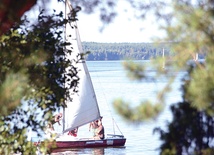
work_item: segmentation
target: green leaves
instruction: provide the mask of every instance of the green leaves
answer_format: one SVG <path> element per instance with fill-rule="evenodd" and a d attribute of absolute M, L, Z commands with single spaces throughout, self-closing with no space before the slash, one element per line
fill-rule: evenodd
<path fill-rule="evenodd" d="M 198 109 L 199 111 L 204 110 L 211 116 L 213 116 L 214 114 L 214 107 L 213 103 L 214 95 L 214 83 L 213 79 L 214 75 L 214 71 L 213 67 L 210 67 L 205 64 L 205 66 L 200 64 L 198 64 L 194 70 L 191 75 L 191 83 L 190 81 L 189 86 L 187 89 L 186 98 L 187 98 L 192 102 L 192 106 Z"/>
<path fill-rule="evenodd" d="M 127 121 L 133 123 L 140 123 L 140 122 L 148 120 L 152 118 L 156 118 L 163 109 L 164 107 L 164 105 L 159 103 L 155 104 L 150 103 L 152 102 L 146 101 L 145 101 L 141 103 L 137 106 L 133 107 L 131 104 L 120 99 L 116 99 L 113 104 L 116 111 Z"/>
<path fill-rule="evenodd" d="M 62 39 L 63 26 L 66 22 L 63 18 L 61 14 L 46 15 L 43 11 L 39 14 L 38 23 L 34 25 L 29 25 L 26 18 L 18 25 L 10 30 L 11 31 L 0 38 L 0 119 L 1 130 L 0 141 L 0 154 L 7 154 L 19 152 L 23 154 L 35 154 L 36 148 L 32 143 L 27 141 L 27 131 L 30 127 L 35 133 L 36 131 L 39 139 L 48 121 L 51 119 L 54 112 L 62 108 L 65 98 L 68 98 L 68 94 L 66 88 L 64 88 L 64 83 L 67 78 L 71 79 L 77 75 L 75 74 L 71 74 L 65 75 L 65 68 L 71 63 L 63 58 L 66 56 L 64 52 L 65 44 Z M 78 80 L 70 80 L 69 82 L 73 89 L 77 84 Z M 47 151 L 47 147 L 42 150 Z"/>
<path fill-rule="evenodd" d="M 143 78 L 146 78 L 145 71 L 144 73 L 145 69 L 145 68 L 146 67 L 141 64 L 134 63 L 133 61 L 125 62 L 127 61 L 123 62 L 123 65 L 124 67 L 127 71 L 127 75 L 130 79 L 135 80 L 139 80 Z"/>
<path fill-rule="evenodd" d="M 22 72 L 17 73 L 11 72 L 9 72 L 6 74 L 5 81 L 1 83 L 0 90 L 0 97 L 1 95 L 0 102 L 0 106 L 2 107 L 0 110 L 0 112 L 2 116 L 6 116 L 8 115 L 20 105 L 20 102 L 23 97 L 25 94 L 28 87 L 28 78 L 25 73 L 20 73 Z"/>

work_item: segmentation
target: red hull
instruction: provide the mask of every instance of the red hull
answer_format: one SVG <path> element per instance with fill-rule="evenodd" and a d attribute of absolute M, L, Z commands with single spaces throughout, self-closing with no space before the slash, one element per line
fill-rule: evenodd
<path fill-rule="evenodd" d="M 57 148 L 73 148 L 84 147 L 88 148 L 93 147 L 100 147 L 117 146 L 123 146 L 125 145 L 126 139 L 106 139 L 104 140 L 87 140 L 71 141 L 57 141 L 56 144 Z"/>
<path fill-rule="evenodd" d="M 126 141 L 126 139 L 124 138 L 109 138 L 111 139 L 98 140 L 86 139 L 82 139 L 75 141 L 56 141 L 55 143 L 55 147 L 52 147 L 52 144 L 50 144 L 50 152 L 54 153 L 56 152 L 60 152 L 71 149 L 76 148 L 89 148 L 106 147 L 115 147 L 124 146 Z M 35 145 L 39 145 L 38 143 Z"/>

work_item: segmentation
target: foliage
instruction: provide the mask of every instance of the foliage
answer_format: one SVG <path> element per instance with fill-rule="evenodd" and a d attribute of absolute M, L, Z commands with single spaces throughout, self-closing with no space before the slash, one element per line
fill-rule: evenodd
<path fill-rule="evenodd" d="M 173 114 L 173 121 L 167 124 L 168 128 L 166 132 L 157 127 L 154 131 L 160 133 L 160 139 L 164 142 L 161 146 L 161 155 L 191 154 L 195 154 L 197 155 L 201 154 L 205 154 L 210 155 L 214 153 L 214 147 L 213 143 L 214 137 L 214 128 L 213 130 L 214 122 L 214 118 L 210 116 L 203 110 L 199 111 L 194 107 L 192 107 L 190 101 L 186 97 L 186 92 L 191 82 L 189 81 L 195 80 L 191 77 L 191 73 L 195 71 L 191 66 L 191 68 L 186 76 L 183 80 L 183 85 L 182 89 L 183 93 L 183 101 L 175 104 L 171 106 L 171 110 Z"/>
<path fill-rule="evenodd" d="M 179 44 L 175 44 L 173 48 L 176 53 L 177 57 L 174 57 L 175 65 L 178 67 L 183 67 L 189 59 L 197 53 L 206 53 L 205 63 L 206 65 L 205 67 L 198 63 L 196 65 L 201 67 L 197 67 L 195 71 L 190 74 L 192 79 L 188 88 L 185 95 L 191 101 L 191 105 L 195 107 L 199 110 L 205 110 L 210 116 L 214 116 L 213 93 L 214 84 L 213 81 L 213 66 L 213 51 L 214 47 L 213 42 L 214 42 L 213 19 L 214 15 L 213 8 L 213 2 L 211 1 L 195 2 L 179 1 L 174 4 L 174 12 L 173 17 L 176 23 L 172 25 L 165 28 L 167 30 L 169 38 L 168 39 L 172 40 L 179 42 Z M 200 94 L 203 93 L 203 95 Z"/>
<path fill-rule="evenodd" d="M 20 152 L 23 154 L 35 154 L 36 148 L 31 142 L 27 141 L 27 133 L 30 128 L 35 132 L 36 132 L 38 137 L 43 133 L 47 123 L 52 117 L 53 113 L 62 108 L 65 98 L 69 99 L 68 92 L 64 85 L 66 80 L 69 87 L 75 90 L 78 80 L 71 80 L 74 79 L 78 79 L 76 73 L 76 69 L 71 67 L 69 74 L 65 74 L 65 68 L 72 62 L 64 59 L 65 55 L 64 50 L 65 46 L 71 46 L 70 43 L 63 42 L 63 26 L 67 21 L 63 19 L 63 13 L 47 15 L 42 9 L 38 17 L 38 22 L 34 24 L 29 24 L 28 20 L 24 18 L 21 23 L 17 24 L 7 33 L 1 36 L 0 41 L 0 103 L 1 108 L 0 111 L 0 147 L 0 154 L 7 154 Z M 43 151 L 47 151 L 47 147 L 43 147 Z M 73 51 L 66 51 L 70 53 Z"/>
<path fill-rule="evenodd" d="M 134 123 L 138 124 L 140 121 L 138 120 L 148 120 L 148 119 L 157 117 L 157 113 L 159 113 L 163 110 L 163 106 L 160 104 L 156 104 L 154 105 L 148 101 L 143 103 L 143 107 L 142 105 L 137 106 L 133 108 L 130 103 L 125 102 L 120 99 L 118 99 L 114 101 L 114 106 L 121 115 L 123 115 L 124 119 L 128 121 L 132 120 L 132 123 Z"/>

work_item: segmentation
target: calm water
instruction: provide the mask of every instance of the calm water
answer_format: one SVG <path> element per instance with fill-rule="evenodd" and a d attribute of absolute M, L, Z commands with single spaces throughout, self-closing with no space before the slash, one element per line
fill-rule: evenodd
<path fill-rule="evenodd" d="M 119 148 L 106 148 L 84 149 L 75 149 L 69 153 L 80 155 L 86 154 L 125 155 L 158 155 L 159 153 L 158 147 L 160 146 L 161 142 L 158 134 L 153 134 L 153 128 L 158 127 L 165 128 L 166 121 L 170 121 L 172 118 L 171 113 L 169 110 L 170 105 L 177 102 L 181 100 L 181 94 L 179 90 L 180 84 L 179 78 L 175 81 L 173 85 L 173 89 L 171 93 L 167 95 L 167 101 L 165 109 L 156 120 L 145 122 L 137 126 L 133 124 L 126 122 L 116 113 L 112 107 L 112 101 L 117 98 L 122 98 L 127 101 L 134 105 L 138 105 L 141 100 L 145 99 L 149 99 L 154 100 L 157 90 L 161 89 L 166 83 L 167 80 L 161 79 L 156 82 L 151 82 L 146 81 L 142 82 L 130 81 L 126 76 L 126 74 L 122 66 L 121 61 L 97 61 L 93 62 L 87 62 L 89 70 L 97 97 L 98 102 L 100 106 L 100 111 L 103 118 L 103 124 L 105 128 L 105 134 L 113 133 L 112 126 L 112 116 L 119 127 L 120 130 L 127 139 L 125 147 Z M 89 134 L 87 127 L 79 129 L 79 134 Z M 150 63 L 147 61 L 142 61 L 142 63 Z M 152 70 L 147 72 L 152 75 Z"/>
<path fill-rule="evenodd" d="M 179 90 L 180 86 L 180 78 L 183 73 L 179 73 L 177 78 L 173 84 L 171 93 L 168 94 L 166 100 L 167 101 L 165 109 L 156 120 L 148 121 L 136 126 L 123 120 L 120 115 L 115 112 L 112 106 L 112 102 L 117 98 L 121 98 L 129 102 L 133 105 L 138 105 L 141 100 L 154 100 L 156 96 L 157 91 L 161 89 L 165 85 L 167 81 L 163 78 L 159 79 L 155 82 L 149 81 L 140 81 L 142 82 L 131 81 L 126 77 L 126 73 L 123 68 L 121 61 L 96 61 L 94 62 L 87 62 L 89 71 L 91 76 L 94 87 L 99 105 L 101 114 L 103 117 L 103 124 L 105 128 L 105 134 L 120 134 L 120 130 L 127 140 L 125 146 L 126 147 L 114 148 L 94 148 L 78 149 L 74 149 L 68 152 L 64 152 L 63 154 L 70 155 L 92 155 L 90 154 L 99 155 L 158 155 L 159 151 L 158 149 L 161 143 L 158 134 L 153 134 L 153 129 L 156 127 L 166 128 L 166 121 L 170 121 L 172 117 L 169 107 L 171 104 L 176 103 L 181 100 L 181 94 Z M 88 137 L 93 135 L 88 130 L 88 125 L 79 128 L 78 135 L 81 137 Z M 116 122 L 119 130 L 113 130 L 112 119 L 113 117 Z M 154 70 L 147 70 L 149 75 L 154 75 Z M 148 65 L 149 61 L 139 61 Z"/>

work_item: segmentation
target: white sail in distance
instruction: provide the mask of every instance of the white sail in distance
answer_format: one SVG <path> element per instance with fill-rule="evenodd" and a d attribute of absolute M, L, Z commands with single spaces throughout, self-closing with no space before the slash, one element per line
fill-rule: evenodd
<path fill-rule="evenodd" d="M 65 123 L 65 129 L 63 133 L 67 132 L 81 126 L 91 122 L 100 118 L 100 113 L 95 93 L 90 76 L 90 75 L 87 68 L 85 60 L 82 60 L 77 63 L 74 62 L 80 59 L 76 57 L 80 54 L 83 53 L 81 42 L 77 25 L 76 21 L 72 21 L 65 25 L 65 38 L 66 42 L 72 43 L 65 49 L 68 50 L 72 50 L 71 54 L 67 53 L 66 58 L 72 61 L 72 65 L 78 68 L 78 74 L 79 79 L 77 87 L 78 92 L 74 93 L 72 90 L 69 92 L 73 101 L 68 101 L 65 103 L 67 106 L 64 111 L 64 118 L 63 123 Z M 66 19 L 69 19 L 71 14 L 72 8 L 70 2 L 67 0 L 65 2 L 65 13 Z M 69 73 L 69 67 L 66 72 Z M 65 85 L 66 87 L 66 82 Z"/>

